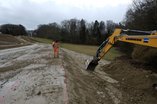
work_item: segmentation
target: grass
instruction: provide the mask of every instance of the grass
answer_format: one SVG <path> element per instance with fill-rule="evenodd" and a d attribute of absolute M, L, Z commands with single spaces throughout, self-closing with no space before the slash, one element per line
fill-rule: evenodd
<path fill-rule="evenodd" d="M 71 44 L 67 43 L 63 43 L 62 42 L 61 47 L 74 51 L 81 53 L 87 54 L 88 55 L 92 55 L 92 57 L 95 53 L 95 50 L 97 50 L 97 46 L 83 45 Z"/>
<path fill-rule="evenodd" d="M 43 43 L 51 44 L 52 42 L 52 40 L 43 38 L 33 37 L 32 39 L 35 41 Z"/>
<path fill-rule="evenodd" d="M 98 46 L 83 45 L 70 44 L 66 43 L 62 43 L 61 46 L 61 47 L 74 51 L 81 53 L 82 53 L 93 56 L 95 55 L 96 51 L 98 48 Z M 104 59 L 110 61 L 114 60 L 115 58 L 122 55 L 122 53 L 117 50 L 117 49 L 113 47 L 113 49 L 112 47 L 106 55 L 105 55 Z"/>
<path fill-rule="evenodd" d="M 96 51 L 98 48 L 98 46 L 84 45 L 73 44 L 65 43 L 61 43 L 61 47 L 64 48 L 74 51 L 85 54 L 93 56 L 95 55 Z M 105 55 L 104 59 L 110 61 L 114 60 L 115 58 L 122 55 L 122 53 L 118 51 L 114 46 L 113 49 L 112 47 L 106 55 Z M 52 40 L 48 39 L 38 38 L 36 37 L 32 39 L 38 42 L 50 44 L 52 43 Z"/>
<path fill-rule="evenodd" d="M 114 47 L 112 48 L 111 48 L 105 56 L 104 59 L 111 61 L 115 59 L 117 57 L 121 56 L 123 54 L 121 52 L 117 50 L 118 49 Z"/>

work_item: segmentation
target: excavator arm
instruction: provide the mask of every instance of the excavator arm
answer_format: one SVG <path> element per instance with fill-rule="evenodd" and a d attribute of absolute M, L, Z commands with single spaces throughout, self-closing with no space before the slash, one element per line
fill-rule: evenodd
<path fill-rule="evenodd" d="M 157 48 L 157 32 L 155 31 L 143 31 L 133 30 L 129 30 L 115 29 L 115 30 L 112 35 L 101 44 L 98 49 L 96 53 L 96 54 L 93 59 L 89 64 L 87 68 L 87 70 L 95 71 L 94 70 L 97 65 L 98 65 L 98 61 L 102 59 L 105 55 L 112 47 L 117 41 L 125 42 L 130 43 L 141 45 L 153 47 Z M 143 34 L 144 33 L 149 35 L 131 35 L 123 34 L 123 32 L 135 32 Z"/>

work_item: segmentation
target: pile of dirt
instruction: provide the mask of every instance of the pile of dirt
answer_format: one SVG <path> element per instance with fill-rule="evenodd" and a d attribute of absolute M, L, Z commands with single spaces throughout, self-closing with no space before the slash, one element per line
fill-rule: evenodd
<path fill-rule="evenodd" d="M 0 34 L 0 44 L 3 45 L 7 45 L 16 44 L 20 44 L 22 42 L 20 40 L 15 37 L 11 35 L 4 34 Z"/>
<path fill-rule="evenodd" d="M 10 48 L 23 46 L 31 44 L 31 42 L 27 40 L 26 40 L 22 37 L 18 36 L 18 37 L 6 34 L 0 34 L 0 49 L 5 49 Z"/>
<path fill-rule="evenodd" d="M 142 46 L 138 46 L 138 45 L 134 47 L 132 54 L 132 58 L 136 61 L 142 63 L 149 64 L 149 65 L 154 67 L 157 68 L 156 63 L 157 65 L 157 59 L 156 61 L 157 55 L 157 48 L 148 47 Z"/>
<path fill-rule="evenodd" d="M 34 43 L 39 42 L 31 37 L 25 36 L 20 36 L 21 39 L 23 39 L 28 42 Z"/>
<path fill-rule="evenodd" d="M 133 64 L 131 59 L 127 59 L 127 58 L 122 57 L 120 58 L 115 60 L 110 64 L 103 66 L 102 70 L 111 75 L 112 75 L 113 78 L 119 81 L 120 84 L 116 87 L 122 92 L 123 98 L 126 98 L 121 101 L 126 103 L 124 104 L 156 104 L 157 100 L 157 90 L 153 89 L 152 85 L 155 83 L 157 83 L 157 74 L 153 72 L 150 70 L 145 70 L 144 67 L 135 67 L 138 66 Z"/>

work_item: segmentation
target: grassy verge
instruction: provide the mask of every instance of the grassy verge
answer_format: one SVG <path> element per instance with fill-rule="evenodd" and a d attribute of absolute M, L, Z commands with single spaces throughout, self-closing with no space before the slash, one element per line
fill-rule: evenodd
<path fill-rule="evenodd" d="M 45 43 L 50 44 L 52 43 L 52 40 L 43 38 L 33 37 L 32 39 L 37 42 Z"/>
<path fill-rule="evenodd" d="M 81 53 L 82 53 L 93 56 L 95 55 L 96 51 L 98 48 L 98 46 L 83 45 L 70 44 L 66 43 L 62 43 L 61 46 L 61 47 L 74 51 Z M 104 59 L 110 61 L 114 60 L 115 58 L 122 55 L 122 53 L 117 50 L 117 49 L 113 47 L 105 56 Z"/>

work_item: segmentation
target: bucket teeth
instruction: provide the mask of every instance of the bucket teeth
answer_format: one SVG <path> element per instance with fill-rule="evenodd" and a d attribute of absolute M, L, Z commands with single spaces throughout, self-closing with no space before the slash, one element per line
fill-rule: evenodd
<path fill-rule="evenodd" d="M 94 71 L 97 65 L 98 65 L 98 61 L 96 60 L 92 60 L 89 64 L 87 68 L 87 70 L 92 71 Z"/>

